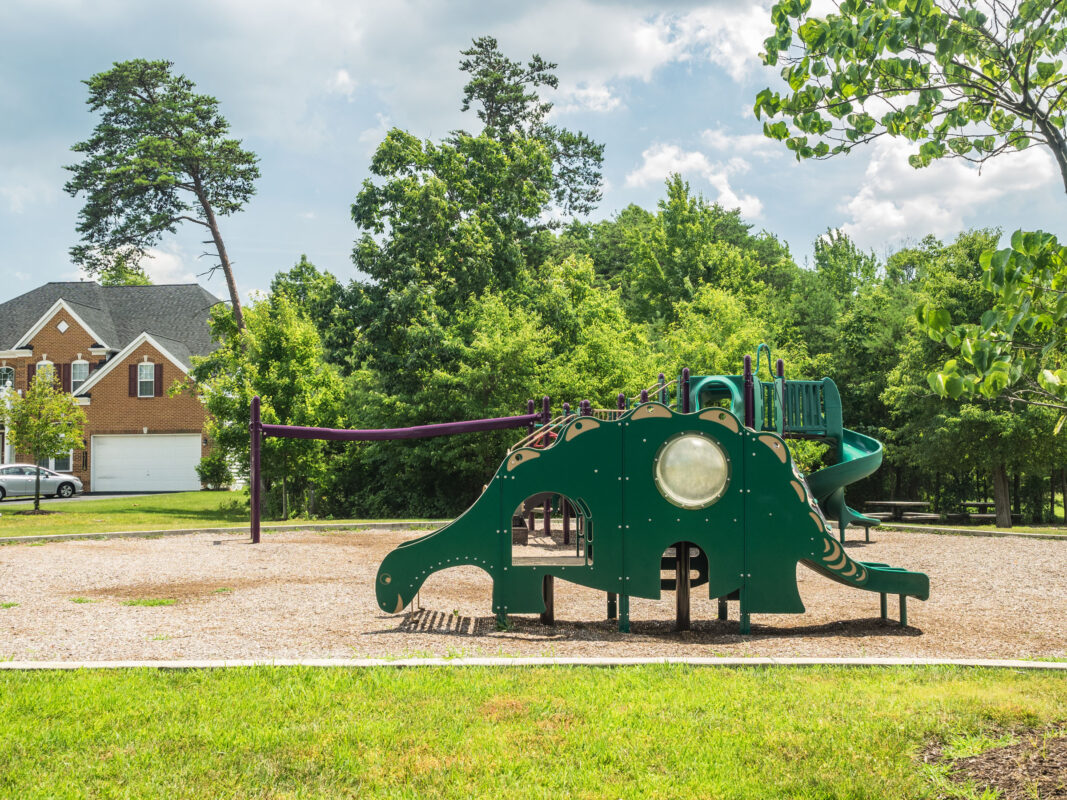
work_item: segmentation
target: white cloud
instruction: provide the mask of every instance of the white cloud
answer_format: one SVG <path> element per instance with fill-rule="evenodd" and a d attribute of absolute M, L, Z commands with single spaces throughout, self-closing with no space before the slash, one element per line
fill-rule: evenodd
<path fill-rule="evenodd" d="M 915 236 L 917 232 L 946 236 L 966 228 L 966 218 L 995 203 L 1006 204 L 1023 201 L 1026 195 L 1053 182 L 1056 172 L 1051 157 L 1044 148 L 1034 147 L 1020 153 L 1002 156 L 987 162 L 981 170 L 976 166 L 958 159 L 946 159 L 917 170 L 908 165 L 908 156 L 916 151 L 916 145 L 884 136 L 873 145 L 873 153 L 859 190 L 839 208 L 851 217 L 841 228 L 863 247 L 877 246 Z"/>
<path fill-rule="evenodd" d="M 746 172 L 749 168 L 748 162 L 737 156 L 725 162 L 712 162 L 704 153 L 697 151 L 686 151 L 675 145 L 665 144 L 655 144 L 642 153 L 643 163 L 626 176 L 626 185 L 630 187 L 640 187 L 663 181 L 672 173 L 677 173 L 688 179 L 699 176 L 718 191 L 715 201 L 726 208 L 739 208 L 745 217 L 757 217 L 761 215 L 763 206 L 758 197 L 736 191 L 730 183 L 729 176 Z"/>
<path fill-rule="evenodd" d="M 763 49 L 763 41 L 774 32 L 770 21 L 769 4 L 764 0 L 760 2 L 717 4 L 692 11 L 679 17 L 675 25 L 679 43 L 686 52 L 695 53 L 720 66 L 736 81 L 742 81 L 761 65 L 759 54 Z"/>
<path fill-rule="evenodd" d="M 701 137 L 702 141 L 713 150 L 759 156 L 764 159 L 781 155 L 787 152 L 784 146 L 779 142 L 769 139 L 761 133 L 732 134 L 720 127 L 703 131 Z"/>
<path fill-rule="evenodd" d="M 379 113 L 375 115 L 377 124 L 362 131 L 357 138 L 365 153 L 368 157 L 373 154 L 392 126 L 390 119 L 384 114 Z"/>
<path fill-rule="evenodd" d="M 149 249 L 148 256 L 141 265 L 153 283 L 158 284 L 189 283 L 198 281 L 196 270 L 190 266 L 183 251 L 177 244 L 169 243 L 163 247 Z M 198 271 L 203 272 L 206 266 Z"/>
<path fill-rule="evenodd" d="M 342 94 L 351 102 L 358 83 L 354 80 L 346 69 L 338 69 L 328 83 L 328 88 L 335 93 Z"/>
<path fill-rule="evenodd" d="M 40 204 L 54 204 L 59 195 L 57 187 L 45 175 L 35 174 L 25 165 L 19 166 L 7 164 L 6 176 L 11 182 L 0 187 L 0 199 L 8 212 L 14 214 L 24 214 L 29 207 Z"/>
<path fill-rule="evenodd" d="M 584 111 L 590 111 L 603 113 L 613 111 L 622 105 L 621 98 L 615 95 L 609 87 L 603 84 L 596 85 L 585 85 L 561 90 L 553 111 L 556 115 Z"/>

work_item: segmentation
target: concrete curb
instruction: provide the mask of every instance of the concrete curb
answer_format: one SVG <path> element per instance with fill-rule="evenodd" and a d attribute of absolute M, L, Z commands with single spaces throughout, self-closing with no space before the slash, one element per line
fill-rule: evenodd
<path fill-rule="evenodd" d="M 201 534 L 239 534 L 245 536 L 250 535 L 247 528 L 224 527 L 226 528 L 203 528 L 93 533 L 59 534 L 0 538 L 0 545 L 23 544 L 38 542 L 54 542 L 89 539 L 152 538 Z M 448 523 L 445 521 L 408 521 L 400 520 L 384 522 L 338 523 L 276 524 L 262 526 L 263 532 L 278 531 L 357 530 L 375 529 L 380 530 L 400 530 L 430 528 L 436 529 Z"/>
<path fill-rule="evenodd" d="M 99 669 L 135 669 L 190 670 L 262 667 L 371 668 L 378 667 L 532 667 L 555 666 L 615 667 L 654 665 L 680 665 L 710 667 L 797 667 L 820 666 L 855 667 L 935 667 L 988 668 L 1059 671 L 1067 672 L 1067 662 L 1053 662 L 1013 660 L 904 658 L 874 658 L 754 657 L 750 658 L 678 657 L 653 658 L 631 657 L 471 657 L 464 658 L 266 659 L 199 660 L 173 661 L 44 661 L 0 662 L 0 671 L 31 671 Z"/>
<path fill-rule="evenodd" d="M 871 530 L 896 530 L 908 532 L 928 533 L 942 535 L 954 535 L 1001 538 L 1024 538 L 1067 541 L 1067 534 L 1051 534 L 1001 531 L 997 530 L 983 530 L 914 525 L 899 523 L 889 523 L 881 525 Z"/>

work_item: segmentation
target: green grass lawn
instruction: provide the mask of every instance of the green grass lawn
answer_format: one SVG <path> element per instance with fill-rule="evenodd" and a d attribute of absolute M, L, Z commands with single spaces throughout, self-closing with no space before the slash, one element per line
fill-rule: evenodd
<path fill-rule="evenodd" d="M 248 527 L 247 492 L 213 492 L 203 491 L 130 497 L 112 497 L 96 500 L 70 501 L 42 501 L 43 516 L 20 513 L 32 509 L 32 502 L 0 502 L 0 537 L 25 536 L 64 533 L 97 533 L 145 530 L 167 530 L 206 527 Z M 350 522 L 354 520 L 315 520 L 319 522 Z M 265 526 L 275 524 L 274 520 L 264 519 Z"/>
<path fill-rule="evenodd" d="M 993 524 L 953 523 L 929 523 L 929 527 L 938 529 L 977 530 L 999 531 L 1009 533 L 1035 533 L 1059 535 L 1067 535 L 1067 528 L 1062 525 L 1014 525 L 1010 528 L 999 528 Z M 925 523 L 905 523 L 909 530 L 918 527 L 925 527 Z M 890 530 L 897 523 L 893 522 L 886 522 L 885 527 Z"/>
<path fill-rule="evenodd" d="M 156 670 L 0 673 L 0 796 L 13 798 L 98 797 L 312 797 L 858 798 L 980 797 L 949 785 L 943 768 L 924 765 L 919 756 L 928 742 L 940 739 L 949 754 L 970 755 L 994 745 L 1018 730 L 1067 722 L 1067 682 L 1061 674 L 943 668 L 709 668 L 653 666 L 620 668 L 378 668 L 365 670 L 269 668 L 166 672 Z"/>

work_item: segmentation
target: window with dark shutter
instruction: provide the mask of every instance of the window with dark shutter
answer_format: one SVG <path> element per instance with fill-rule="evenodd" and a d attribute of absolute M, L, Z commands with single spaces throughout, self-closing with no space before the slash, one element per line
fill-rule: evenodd
<path fill-rule="evenodd" d="M 155 364 L 148 362 L 144 362 L 137 365 L 138 373 L 138 397 L 145 398 L 149 398 L 157 396 L 156 391 L 156 377 Z"/>
<path fill-rule="evenodd" d="M 27 389 L 32 385 L 36 372 L 37 368 L 36 364 L 31 363 L 27 365 Z"/>
<path fill-rule="evenodd" d="M 72 392 L 72 366 L 68 362 L 60 365 L 61 376 L 63 392 Z"/>
<path fill-rule="evenodd" d="M 138 392 L 137 369 L 137 365 L 132 363 L 129 367 L 129 386 L 128 384 L 129 391 L 128 393 L 130 397 L 137 397 Z"/>
<path fill-rule="evenodd" d="M 163 363 L 156 363 L 154 371 L 154 392 L 156 397 L 163 397 Z"/>

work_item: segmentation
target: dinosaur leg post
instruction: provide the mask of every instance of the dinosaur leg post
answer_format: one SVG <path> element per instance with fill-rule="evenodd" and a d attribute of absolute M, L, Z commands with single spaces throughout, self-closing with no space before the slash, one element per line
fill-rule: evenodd
<path fill-rule="evenodd" d="M 566 499 L 562 499 L 562 520 L 563 542 L 564 545 L 570 545 L 570 510 L 569 503 Z"/>
<path fill-rule="evenodd" d="M 619 600 L 620 600 L 619 621 L 619 632 L 624 633 L 630 633 L 629 602 L 629 595 L 621 594 Z"/>
<path fill-rule="evenodd" d="M 545 611 L 541 613 L 540 618 L 542 624 L 550 626 L 555 624 L 554 611 L 554 577 L 546 574 L 543 578 L 543 586 L 542 590 L 545 604 Z"/>
<path fill-rule="evenodd" d="M 607 592 L 607 619 L 612 620 L 618 618 L 617 605 L 617 595 L 613 592 Z"/>
<path fill-rule="evenodd" d="M 718 597 L 718 620 L 723 621 L 727 620 L 728 616 L 728 607 L 726 597 Z"/>
<path fill-rule="evenodd" d="M 680 542 L 676 546 L 676 631 L 686 631 L 690 629 L 690 547 L 688 542 Z"/>

